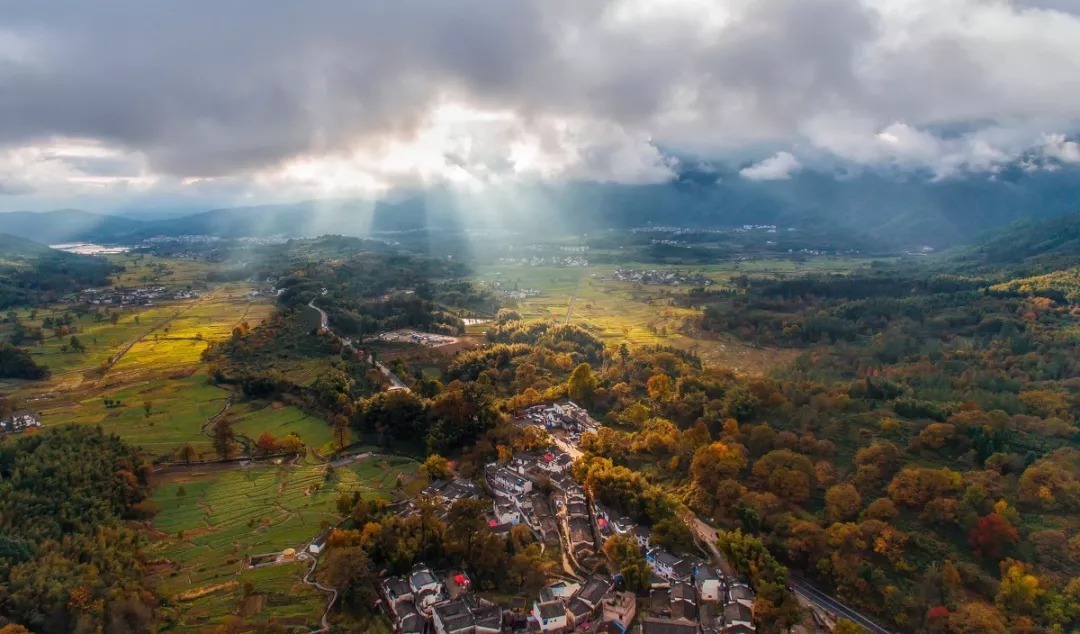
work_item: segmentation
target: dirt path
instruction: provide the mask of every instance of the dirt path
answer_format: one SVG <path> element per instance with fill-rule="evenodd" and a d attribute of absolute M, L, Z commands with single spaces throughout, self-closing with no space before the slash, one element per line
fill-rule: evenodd
<path fill-rule="evenodd" d="M 575 301 L 576 301 L 580 286 L 585 276 L 585 273 L 583 269 L 582 274 L 579 278 L 575 287 L 574 292 L 570 299 L 564 323 L 564 325 L 569 325 L 571 320 Z"/>
<path fill-rule="evenodd" d="M 319 629 L 311 630 L 310 634 L 329 632 L 330 628 L 328 617 L 331 610 L 338 597 L 338 592 L 335 588 L 324 586 L 311 578 L 314 573 L 318 563 L 318 559 L 307 554 L 306 547 L 305 550 L 301 555 L 304 559 L 311 559 L 312 563 L 310 568 L 304 578 L 303 583 L 314 587 L 320 591 L 329 594 L 330 598 L 321 618 L 321 626 Z"/>

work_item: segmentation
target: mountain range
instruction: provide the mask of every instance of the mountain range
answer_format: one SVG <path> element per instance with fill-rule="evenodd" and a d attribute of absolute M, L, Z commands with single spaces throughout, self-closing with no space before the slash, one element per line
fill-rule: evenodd
<path fill-rule="evenodd" d="M 490 188 L 472 193 L 441 189 L 403 194 L 380 200 L 339 199 L 217 209 L 178 217 L 111 215 L 69 209 L 46 212 L 13 212 L 0 214 L 0 231 L 48 244 L 75 241 L 121 243 L 156 236 L 203 234 L 228 238 L 279 235 L 298 237 L 331 233 L 350 235 L 421 230 L 508 229 L 536 235 L 582 233 L 655 224 L 694 227 L 724 227 L 752 223 L 773 223 L 857 235 L 883 245 L 901 247 L 925 244 L 940 248 L 969 242 L 985 231 L 1021 220 L 1045 220 L 1080 210 L 1080 168 L 1065 166 L 1031 171 L 1017 165 L 993 174 L 936 179 L 929 175 L 803 171 L 784 180 L 752 181 L 740 177 L 736 168 L 699 163 L 680 170 L 677 179 L 659 184 L 578 183 Z"/>

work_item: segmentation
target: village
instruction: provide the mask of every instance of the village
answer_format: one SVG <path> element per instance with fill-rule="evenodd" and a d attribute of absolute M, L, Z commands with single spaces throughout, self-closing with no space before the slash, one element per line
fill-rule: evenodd
<path fill-rule="evenodd" d="M 639 283 L 649 285 L 684 286 L 710 286 L 713 281 L 702 274 L 686 272 L 676 270 L 640 269 L 617 269 L 612 276 L 614 281 Z"/>
<path fill-rule="evenodd" d="M 540 632 L 548 633 L 593 632 L 659 634 L 710 634 L 755 632 L 752 617 L 753 592 L 744 582 L 729 577 L 702 553 L 672 553 L 650 542 L 650 528 L 634 523 L 616 510 L 596 504 L 571 474 L 573 446 L 582 433 L 596 428 L 598 424 L 573 402 L 530 407 L 518 419 L 518 424 L 539 426 L 568 440 L 541 452 L 517 452 L 506 464 L 487 464 L 482 485 L 459 477 L 432 482 L 420 495 L 434 502 L 445 516 L 456 501 L 463 499 L 491 500 L 487 523 L 494 534 L 507 535 L 513 527 L 525 525 L 545 548 L 558 548 L 564 556 L 565 573 L 553 579 L 533 597 L 520 597 L 512 605 L 501 605 L 474 591 L 466 570 L 435 571 L 421 561 L 406 575 L 379 579 L 380 606 L 399 634 L 482 634 Z M 652 569 L 647 597 L 625 591 L 621 573 L 603 552 L 604 541 L 615 534 L 632 535 Z M 400 513 L 418 512 L 410 503 Z"/>
<path fill-rule="evenodd" d="M 163 286 L 128 288 L 122 287 L 100 288 L 87 288 L 79 294 L 79 300 L 87 304 L 111 306 L 150 306 L 156 301 L 185 300 L 198 298 L 202 295 L 202 291 L 194 289 L 178 289 L 170 290 Z"/>
<path fill-rule="evenodd" d="M 19 411 L 5 417 L 0 417 L 0 436 L 11 434 L 18 434 L 29 431 L 35 431 L 41 427 L 41 423 L 39 419 L 35 414 L 25 411 Z"/>

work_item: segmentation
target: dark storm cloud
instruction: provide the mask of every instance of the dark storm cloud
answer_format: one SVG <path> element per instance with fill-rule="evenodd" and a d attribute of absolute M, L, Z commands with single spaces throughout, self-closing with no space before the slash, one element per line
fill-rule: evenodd
<path fill-rule="evenodd" d="M 415 135 L 436 103 L 447 101 L 515 113 L 522 128 L 548 147 L 578 143 L 586 175 L 598 164 L 641 170 L 643 137 L 671 147 L 707 150 L 765 143 L 792 149 L 798 144 L 855 161 L 916 161 L 929 165 L 949 154 L 950 165 L 975 164 L 958 155 L 981 147 L 985 128 L 1019 146 L 1043 134 L 1073 131 L 1080 104 L 1080 20 L 1062 0 L 755 0 L 646 2 L 642 0 L 469 0 L 170 2 L 0 2 L 0 147 L 19 147 L 58 137 L 88 139 L 145 158 L 151 172 L 172 176 L 239 176 L 264 171 L 300 155 L 325 155 Z M 468 155 L 454 151 L 447 163 L 475 171 L 470 156 L 490 157 L 484 168 L 507 169 L 506 138 L 480 134 Z M 919 131 L 971 121 L 984 122 L 963 142 L 937 143 Z M 554 134 L 549 123 L 560 118 L 579 122 L 573 135 Z M 899 122 L 902 133 L 883 140 L 879 133 Z M 1000 128 L 1023 131 L 1024 142 L 999 133 Z"/>

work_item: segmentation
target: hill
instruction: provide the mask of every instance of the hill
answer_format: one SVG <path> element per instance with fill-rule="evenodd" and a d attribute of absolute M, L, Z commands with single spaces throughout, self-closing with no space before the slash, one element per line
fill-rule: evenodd
<path fill-rule="evenodd" d="M 145 224 L 141 221 L 110 215 L 99 214 L 73 209 L 63 209 L 46 212 L 13 212 L 0 214 L 0 223 L 5 233 L 45 244 L 55 244 L 80 241 L 101 242 L 111 242 L 118 241 L 137 233 Z"/>
<path fill-rule="evenodd" d="M 86 287 L 108 285 L 110 273 L 114 271 L 114 265 L 104 258 L 63 252 L 17 236 L 0 233 L 0 309 L 52 300 L 60 296 Z"/>
<path fill-rule="evenodd" d="M 5 233 L 0 233 L 0 263 L 18 264 L 39 257 L 47 256 L 56 250 L 27 239 Z"/>

